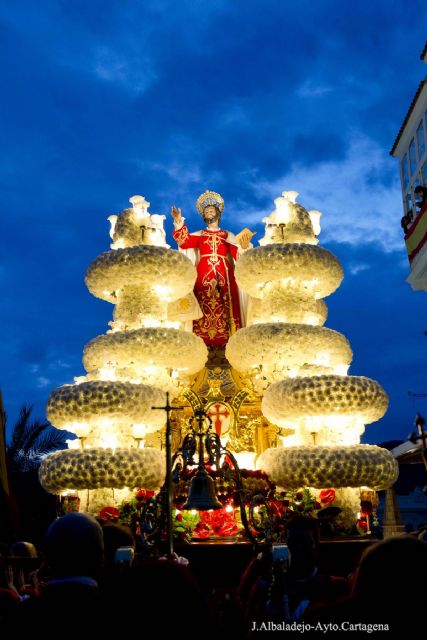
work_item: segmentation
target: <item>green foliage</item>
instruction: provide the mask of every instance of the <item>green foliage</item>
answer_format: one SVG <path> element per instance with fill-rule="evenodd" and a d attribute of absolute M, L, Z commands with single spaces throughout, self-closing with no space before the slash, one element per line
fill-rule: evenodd
<path fill-rule="evenodd" d="M 6 451 L 10 472 L 13 473 L 27 472 L 38 468 L 44 456 L 53 451 L 66 448 L 66 440 L 69 436 L 68 432 L 59 430 L 53 427 L 48 421 L 35 419 L 31 423 L 30 421 L 32 406 L 28 405 L 24 405 L 21 409 L 19 418 L 13 427 L 10 441 Z"/>

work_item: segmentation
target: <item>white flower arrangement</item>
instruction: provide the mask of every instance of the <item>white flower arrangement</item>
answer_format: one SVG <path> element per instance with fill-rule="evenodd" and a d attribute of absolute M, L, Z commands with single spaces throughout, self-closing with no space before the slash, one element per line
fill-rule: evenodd
<path fill-rule="evenodd" d="M 192 290 L 196 279 L 196 269 L 189 259 L 181 253 L 164 247 L 156 246 L 141 245 L 133 247 L 105 252 L 100 255 L 92 262 L 87 271 L 85 281 L 90 292 L 95 296 L 113 303 L 117 302 L 116 292 L 121 290 L 125 286 L 157 290 L 159 296 L 169 302 L 185 296 Z"/>
<path fill-rule="evenodd" d="M 107 506 L 117 506 L 124 501 L 131 501 L 135 494 L 135 488 L 127 488 L 119 489 L 115 487 L 109 488 L 86 489 L 75 491 L 80 499 L 81 510 L 95 517 L 99 517 L 100 511 Z"/>
<path fill-rule="evenodd" d="M 147 433 L 157 431 L 164 425 L 165 419 L 164 412 L 159 410 L 152 410 L 152 406 L 162 406 L 165 401 L 164 393 L 160 390 L 151 386 L 113 381 L 94 381 L 71 385 L 65 385 L 55 389 L 49 397 L 47 405 L 47 418 L 55 427 L 73 432 L 75 423 L 88 423 L 101 429 L 104 422 L 121 424 L 127 420 L 131 429 L 132 423 L 144 423 L 147 427 Z"/>
<path fill-rule="evenodd" d="M 188 375 L 195 374 L 203 368 L 208 355 L 207 347 L 201 338 L 192 333 L 172 328 L 158 327 L 149 327 L 130 331 L 116 332 L 99 336 L 87 343 L 84 349 L 83 362 L 86 371 L 90 372 L 104 367 L 107 362 L 112 366 L 119 368 L 141 369 L 153 366 L 176 370 L 177 374 L 184 373 Z"/>
<path fill-rule="evenodd" d="M 167 319 L 167 313 L 168 301 L 160 296 L 149 286 L 144 283 L 139 286 L 135 285 L 124 285 L 121 290 L 116 292 L 116 302 L 113 313 L 113 322 L 115 327 L 125 330 L 130 330 L 140 328 L 144 322 L 158 320 L 164 323 Z"/>
<path fill-rule="evenodd" d="M 291 421 L 306 416 L 328 415 L 359 416 L 366 425 L 380 419 L 386 412 L 388 405 L 388 396 L 381 386 L 375 381 L 363 376 L 322 375 L 284 380 L 271 385 L 267 390 L 262 400 L 262 414 L 274 424 L 284 421 Z"/>
<path fill-rule="evenodd" d="M 226 348 L 226 356 L 231 365 L 236 369 L 246 373 L 261 365 L 263 375 L 269 383 L 287 377 L 291 371 L 293 375 L 301 375 L 301 371 L 307 372 L 309 365 L 325 373 L 332 371 L 335 366 L 340 365 L 348 366 L 352 358 L 352 351 L 348 341 L 342 334 L 328 328 L 296 324 L 273 323 L 253 325 L 239 330 L 230 338 Z"/>
<path fill-rule="evenodd" d="M 305 244 L 274 244 L 251 249 L 245 252 L 236 263 L 235 274 L 238 285 L 253 297 L 259 298 L 263 297 L 263 288 L 267 282 L 288 281 L 289 285 L 311 293 L 314 298 L 323 298 L 329 295 L 338 288 L 343 278 L 342 268 L 338 260 L 330 251 L 317 246 Z"/>
<path fill-rule="evenodd" d="M 39 480 L 44 489 L 50 493 L 56 493 L 69 489 L 79 490 L 83 489 L 114 488 L 121 489 L 126 487 L 133 488 L 157 489 L 163 482 L 165 471 L 165 457 L 161 449 L 147 448 L 138 449 L 93 449 L 56 451 L 45 458 L 39 467 Z"/>
<path fill-rule="evenodd" d="M 388 450 L 372 445 L 359 445 L 330 447 L 318 446 L 303 446 L 288 448 L 268 449 L 261 454 L 257 461 L 257 468 L 263 470 L 274 483 L 286 489 L 297 489 L 301 487 L 311 487 L 318 488 L 331 487 L 335 488 L 369 486 L 376 490 L 388 488 L 394 483 L 398 475 L 398 465 L 394 457 Z"/>

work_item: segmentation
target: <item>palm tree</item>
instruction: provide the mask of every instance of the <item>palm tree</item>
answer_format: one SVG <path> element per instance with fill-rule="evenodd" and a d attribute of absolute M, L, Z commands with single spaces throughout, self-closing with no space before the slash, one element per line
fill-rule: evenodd
<path fill-rule="evenodd" d="M 66 440 L 69 435 L 68 432 L 62 431 L 55 428 L 46 420 L 41 421 L 35 418 L 31 423 L 30 418 L 33 406 L 25 405 L 20 409 L 20 415 L 13 428 L 11 438 L 7 450 L 7 456 L 9 469 L 12 474 L 22 472 L 26 472 L 36 470 L 45 456 L 54 450 L 66 448 Z"/>
<path fill-rule="evenodd" d="M 56 516 L 56 498 L 45 491 L 41 486 L 38 480 L 38 469 L 43 458 L 48 454 L 58 449 L 66 448 L 66 439 L 71 436 L 68 432 L 59 430 L 53 427 L 47 420 L 31 419 L 32 406 L 24 405 L 21 409 L 19 417 L 13 427 L 6 453 L 10 484 L 19 515 L 19 521 L 15 533 L 18 538 L 31 541 L 41 545 L 48 526 Z"/>

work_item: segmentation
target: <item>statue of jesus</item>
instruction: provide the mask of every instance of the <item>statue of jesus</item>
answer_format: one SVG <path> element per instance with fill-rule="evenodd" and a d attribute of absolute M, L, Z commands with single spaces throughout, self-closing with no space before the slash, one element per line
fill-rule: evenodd
<path fill-rule="evenodd" d="M 201 337 L 208 346 L 218 346 L 225 345 L 232 334 L 244 325 L 244 321 L 238 288 L 234 276 L 234 264 L 241 252 L 250 247 L 250 240 L 253 234 L 249 229 L 245 229 L 236 236 L 228 231 L 219 228 L 219 224 L 224 207 L 223 198 L 217 193 L 208 190 L 197 199 L 197 208 L 207 227 L 190 235 L 180 208 L 173 206 L 171 212 L 175 228 L 173 235 L 181 250 L 196 250 L 195 262 L 197 269 L 197 278 L 194 291 L 202 312 L 203 316 L 193 322 L 193 332 Z"/>

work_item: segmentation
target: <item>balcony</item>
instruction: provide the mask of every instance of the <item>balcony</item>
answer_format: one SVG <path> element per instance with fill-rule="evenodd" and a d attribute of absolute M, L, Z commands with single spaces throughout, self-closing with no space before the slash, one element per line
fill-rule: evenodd
<path fill-rule="evenodd" d="M 411 271 L 407 281 L 414 290 L 423 290 L 427 291 L 427 202 L 425 202 L 405 234 L 405 240 Z"/>

